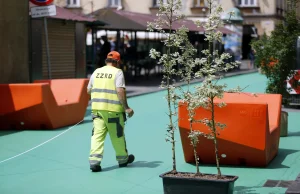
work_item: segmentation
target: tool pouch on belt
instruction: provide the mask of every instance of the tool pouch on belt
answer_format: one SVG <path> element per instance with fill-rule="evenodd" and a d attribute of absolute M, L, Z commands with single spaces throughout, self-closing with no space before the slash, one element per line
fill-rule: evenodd
<path fill-rule="evenodd" d="M 126 113 L 124 111 L 123 114 L 124 124 L 127 120 Z"/>
<path fill-rule="evenodd" d="M 95 115 L 94 113 L 91 114 L 92 116 L 93 121 L 95 118 L 98 118 L 102 119 L 102 117 L 98 114 Z"/>

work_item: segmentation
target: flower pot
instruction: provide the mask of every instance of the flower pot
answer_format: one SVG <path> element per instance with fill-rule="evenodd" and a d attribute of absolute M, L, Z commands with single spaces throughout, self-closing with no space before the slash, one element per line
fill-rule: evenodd
<path fill-rule="evenodd" d="M 172 173 L 169 172 L 165 173 L 160 175 L 160 176 L 163 180 L 164 194 L 181 194 L 179 193 L 197 194 L 201 193 L 202 194 L 214 194 L 212 193 L 221 194 L 232 194 L 234 189 L 234 182 L 239 178 L 236 176 L 232 176 L 222 175 L 227 179 L 221 179 L 207 178 L 212 176 L 216 177 L 216 175 L 210 174 L 202 174 L 204 175 L 203 179 L 202 177 L 194 177 L 195 173 L 184 173 L 180 172 L 174 176 L 168 176 Z M 191 176 L 186 176 L 189 175 Z"/>

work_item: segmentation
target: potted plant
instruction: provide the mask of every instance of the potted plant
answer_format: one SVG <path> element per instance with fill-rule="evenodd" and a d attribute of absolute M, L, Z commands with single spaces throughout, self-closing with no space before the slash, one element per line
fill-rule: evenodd
<path fill-rule="evenodd" d="M 167 53 L 162 55 L 152 48 L 149 55 L 154 59 L 159 58 L 159 63 L 163 63 L 164 80 L 161 86 L 167 89 L 168 114 L 169 120 L 167 131 L 168 132 L 166 140 L 172 144 L 172 149 L 173 169 L 159 176 L 163 179 L 164 193 L 206 193 L 233 193 L 233 186 L 238 177 L 234 176 L 225 176 L 221 174 L 218 150 L 218 141 L 217 136 L 219 128 L 223 129 L 226 125 L 216 122 L 214 116 L 215 102 L 215 98 L 221 98 L 225 92 L 226 85 L 220 85 L 216 79 L 216 73 L 233 69 L 239 63 L 225 63 L 224 61 L 230 58 L 230 54 L 220 54 L 211 48 L 215 41 L 222 42 L 222 33 L 217 30 L 222 24 L 220 17 L 222 10 L 215 0 L 208 0 L 210 15 L 207 21 L 203 27 L 206 29 L 205 35 L 208 42 L 209 48 L 201 53 L 205 56 L 199 60 L 199 58 L 193 59 L 195 50 L 189 41 L 187 35 L 188 29 L 183 26 L 174 32 L 172 25 L 179 20 L 184 19 L 183 15 L 178 14 L 181 7 L 181 0 L 168 0 L 167 4 L 160 3 L 158 18 L 155 22 L 149 24 L 149 30 L 157 30 L 165 34 L 167 38 L 164 42 L 167 49 Z M 176 127 L 174 119 L 177 115 L 177 104 L 180 99 L 179 105 L 187 107 L 191 131 L 189 135 L 193 149 L 196 163 L 196 173 L 178 172 L 176 168 L 175 145 L 175 139 L 174 135 Z M 204 174 L 200 172 L 196 148 L 197 148 L 198 138 L 200 134 L 213 140 L 215 147 L 216 162 L 218 174 Z M 211 119 L 204 118 L 199 120 L 195 120 L 195 110 L 200 107 L 211 110 Z M 201 122 L 210 128 L 211 134 L 205 134 L 193 128 L 194 122 Z M 188 89 L 186 90 L 176 85 L 172 81 L 173 75 L 180 76 L 187 84 Z M 190 89 L 190 83 L 193 78 L 204 78 L 204 80 L 200 85 L 196 87 L 194 93 Z M 178 62 L 182 67 L 179 71 L 175 71 L 174 67 Z M 200 70 L 193 74 L 193 67 L 200 66 Z M 219 102 L 218 106 L 222 107 L 227 104 Z M 169 29 L 167 34 L 164 29 L 166 25 Z M 227 92 L 240 91 L 239 88 Z M 176 92 L 178 88 L 180 92 Z"/>
<path fill-rule="evenodd" d="M 185 48 L 185 45 L 188 29 L 183 26 L 175 31 L 173 28 L 173 24 L 184 18 L 183 14 L 178 14 L 181 7 L 181 0 L 169 0 L 164 4 L 162 0 L 159 0 L 159 13 L 156 15 L 158 16 L 156 20 L 152 22 L 148 22 L 148 26 L 147 30 L 152 31 L 157 31 L 161 33 L 166 37 L 163 41 L 164 45 L 167 51 L 164 55 L 154 49 L 150 49 L 150 57 L 153 59 L 159 59 L 158 63 L 163 65 L 163 79 L 161 83 L 161 88 L 165 88 L 167 92 L 166 98 L 168 106 L 168 116 L 169 122 L 167 126 L 167 134 L 166 141 L 171 143 L 172 147 L 172 168 L 171 173 L 176 174 L 177 172 L 176 165 L 175 138 L 177 107 L 178 95 L 176 94 L 176 90 L 178 87 L 174 78 L 178 76 L 179 74 L 175 69 L 178 63 L 186 63 L 183 59 L 183 55 L 178 52 L 181 51 Z"/>

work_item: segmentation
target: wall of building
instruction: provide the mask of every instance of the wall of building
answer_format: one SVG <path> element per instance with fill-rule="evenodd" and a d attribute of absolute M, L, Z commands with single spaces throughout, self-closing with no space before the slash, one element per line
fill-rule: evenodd
<path fill-rule="evenodd" d="M 251 8 L 247 7 L 246 8 L 240 7 L 240 10 L 243 16 L 244 20 L 243 24 L 246 25 L 252 25 L 256 27 L 257 29 L 257 34 L 260 36 L 264 34 L 265 33 L 269 36 L 274 29 L 275 25 L 279 20 L 278 20 L 276 0 L 265 0 L 263 1 L 257 1 L 259 6 L 255 8 Z"/>
<path fill-rule="evenodd" d="M 75 33 L 76 23 L 72 21 L 56 20 L 52 19 L 48 19 L 48 32 L 50 59 L 50 64 L 51 78 L 54 79 L 61 78 L 59 79 L 70 78 L 75 78 L 76 72 L 75 49 Z M 48 73 L 47 52 L 45 38 L 42 38 L 42 65 L 43 79 L 48 79 Z M 44 31 L 42 31 L 42 37 L 45 37 Z"/>
<path fill-rule="evenodd" d="M 88 14 L 101 8 L 105 8 L 107 5 L 107 1 L 105 0 L 92 0 L 93 4 L 91 4 L 91 0 L 81 0 L 81 4 L 84 6 L 82 8 L 83 14 Z"/>
<path fill-rule="evenodd" d="M 85 25 L 84 23 L 78 22 L 69 21 L 53 19 L 48 19 L 48 31 L 50 58 L 50 63 L 51 79 L 78 78 L 82 78 L 86 76 L 85 57 L 86 42 Z M 48 79 L 48 65 L 46 49 L 44 27 L 42 19 L 37 18 L 32 20 L 32 60 L 32 80 Z"/>
<path fill-rule="evenodd" d="M 157 8 L 153 8 L 153 0 L 122 0 L 122 6 L 124 10 L 133 12 L 149 14 L 157 11 L 159 10 Z M 107 7 L 108 3 L 108 0 L 82 0 L 80 1 L 81 5 L 81 9 L 82 13 L 87 14 L 91 13 L 92 11 L 92 4 L 93 6 L 93 11 L 103 8 Z M 185 15 L 189 16 L 196 15 L 201 16 L 203 12 L 202 13 L 202 9 L 190 9 L 193 7 L 194 1 L 195 0 L 182 0 L 183 5 L 182 7 L 182 11 Z M 222 0 L 220 1 L 223 5 L 224 10 L 230 9 L 235 4 L 231 1 L 226 0 Z M 59 6 L 64 7 L 66 6 L 66 1 L 68 0 L 54 0 L 54 3 Z M 78 10 L 77 8 L 73 8 L 75 9 L 71 9 L 74 11 Z"/>
<path fill-rule="evenodd" d="M 12 0 L 6 1 L 1 0 L 0 3 L 0 68 L 0 83 L 26 83 L 30 81 L 29 70 L 29 17 L 28 11 L 29 7 L 29 1 Z"/>
<path fill-rule="evenodd" d="M 95 11 L 102 8 L 107 7 L 107 4 L 108 0 L 80 0 L 81 7 L 68 8 L 71 10 L 71 11 L 79 14 L 89 14 L 93 11 Z M 67 8 L 67 0 L 54 0 L 54 4 L 58 6 Z"/>
<path fill-rule="evenodd" d="M 297 7 L 297 11 L 296 9 L 297 13 L 297 17 L 300 18 L 300 2 L 298 2 Z"/>
<path fill-rule="evenodd" d="M 235 6 L 233 1 L 228 1 L 224 0 L 226 1 L 222 0 L 220 2 L 222 5 L 222 7 L 224 11 L 225 12 L 229 10 Z"/>
<path fill-rule="evenodd" d="M 153 0 L 122 0 L 122 6 L 124 10 L 133 12 L 149 14 L 150 13 L 154 13 L 158 11 L 158 8 L 153 8 Z M 195 0 L 182 0 L 182 12 L 188 17 L 205 17 L 207 12 L 201 8 L 195 8 L 194 5 Z M 82 13 L 87 14 L 91 13 L 91 12 L 108 6 L 108 0 L 80 0 Z M 267 15 L 274 15 L 276 12 L 276 0 L 264 0 L 262 1 L 258 0 L 258 6 L 261 7 L 257 10 L 258 14 Z M 234 7 L 235 5 L 235 0 L 219 0 L 220 4 L 222 4 L 223 10 L 226 11 Z M 66 6 L 67 0 L 54 0 L 55 4 L 59 6 Z M 252 8 L 245 11 L 248 12 L 253 12 Z M 73 11 L 78 10 L 77 8 L 74 8 Z M 93 4 L 93 9 L 91 8 Z"/>
<path fill-rule="evenodd" d="M 257 0 L 258 4 L 258 8 L 240 8 L 241 12 L 243 13 L 245 25 L 253 25 L 257 28 L 259 36 L 265 33 L 270 34 L 274 29 L 276 24 L 279 20 L 276 14 L 277 12 L 277 0 Z M 153 8 L 153 0 L 122 0 L 122 4 L 123 10 L 134 12 L 149 14 L 158 12 L 158 8 Z M 182 8 L 182 13 L 186 15 L 188 19 L 197 20 L 204 20 L 207 14 L 207 10 L 202 8 L 196 8 L 194 5 L 195 0 L 182 0 L 183 5 Z M 236 2 L 235 0 L 219 0 L 219 1 L 223 8 L 224 12 L 228 11 L 235 6 Z M 93 0 L 93 11 L 103 8 L 108 7 L 108 0 Z M 82 11 L 84 14 L 88 14 L 92 12 L 91 4 L 91 0 L 81 0 Z M 66 0 L 54 0 L 59 5 L 65 5 Z M 73 11 L 78 11 L 78 9 L 73 9 Z"/>
<path fill-rule="evenodd" d="M 276 12 L 276 0 L 266 0 L 262 1 L 258 1 L 260 9 L 261 14 L 267 14 L 274 15 Z"/>
<path fill-rule="evenodd" d="M 67 2 L 67 0 L 54 0 L 54 4 L 61 7 L 65 7 Z"/>
<path fill-rule="evenodd" d="M 123 6 L 126 11 L 141 13 L 145 13 L 147 14 L 151 13 L 149 8 L 152 7 L 152 0 L 137 1 L 135 0 L 123 0 Z"/>
<path fill-rule="evenodd" d="M 271 33 L 275 28 L 275 27 L 277 20 L 273 19 L 266 19 L 261 21 L 260 21 L 258 25 L 256 25 L 256 26 L 258 30 L 258 35 L 263 35 L 265 32 L 268 36 L 272 34 Z"/>

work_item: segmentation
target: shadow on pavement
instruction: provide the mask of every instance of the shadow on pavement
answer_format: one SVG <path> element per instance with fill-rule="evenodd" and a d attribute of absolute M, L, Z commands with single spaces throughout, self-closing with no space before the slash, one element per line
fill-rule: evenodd
<path fill-rule="evenodd" d="M 19 131 L 15 130 L 9 130 L 1 131 L 0 129 L 0 137 L 3 136 L 12 134 L 22 132 L 34 132 L 32 131 L 39 132 L 55 132 L 64 131 L 69 129 L 73 127 L 75 127 L 76 124 L 73 124 L 71 125 L 59 128 L 53 129 L 33 129 L 17 130 Z M 84 121 L 80 123 L 79 122 L 78 126 L 82 124 L 87 123 L 87 121 Z"/>
<path fill-rule="evenodd" d="M 288 136 L 300 136 L 300 131 L 296 131 L 298 132 L 288 132 Z"/>
<path fill-rule="evenodd" d="M 277 155 L 266 168 L 266 169 L 270 169 L 285 168 L 290 168 L 289 166 L 283 165 L 282 164 L 282 163 L 288 155 L 298 152 L 300 151 L 298 150 L 286 149 L 280 148 Z"/>
<path fill-rule="evenodd" d="M 243 165 L 224 165 L 220 164 L 220 167 L 233 168 L 247 168 L 264 169 L 273 169 L 286 168 L 290 168 L 290 166 L 282 165 L 282 163 L 288 155 L 298 152 L 300 152 L 300 150 L 296 150 L 279 148 L 277 156 L 270 162 L 268 166 L 264 167 L 255 167 Z M 215 164 L 206 164 L 200 163 L 200 166 L 215 167 Z M 191 165 L 195 166 L 195 164 L 193 163 L 188 163 Z"/>
<path fill-rule="evenodd" d="M 259 194 L 259 192 L 257 192 L 253 189 L 255 188 L 259 188 L 257 187 L 248 187 L 240 186 L 236 186 L 234 189 L 234 194 Z"/>
<path fill-rule="evenodd" d="M 148 168 L 155 168 L 159 166 L 160 166 L 160 164 L 164 162 L 160 161 L 154 161 L 150 162 L 144 161 L 139 161 L 132 163 L 131 166 L 132 167 Z"/>
<path fill-rule="evenodd" d="M 24 130 L 17 130 L 19 131 L 15 130 L 6 130 L 4 131 L 0 131 L 0 136 L 10 135 L 11 134 L 22 132 Z"/>
<path fill-rule="evenodd" d="M 159 166 L 161 166 L 159 165 L 164 162 L 160 161 L 154 161 L 150 162 L 144 161 L 137 161 L 130 164 L 129 164 L 127 168 L 155 168 Z M 117 165 L 113 166 L 107 168 L 103 168 L 102 171 L 108 171 L 116 169 L 117 169 L 120 167 Z"/>

